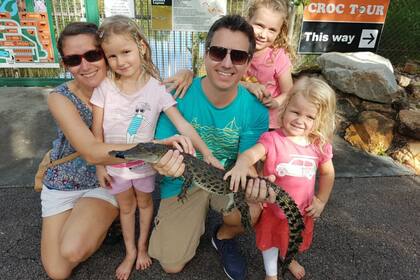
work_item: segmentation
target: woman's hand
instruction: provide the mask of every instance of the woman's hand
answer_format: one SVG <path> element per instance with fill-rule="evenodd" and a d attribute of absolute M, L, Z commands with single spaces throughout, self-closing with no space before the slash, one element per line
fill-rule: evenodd
<path fill-rule="evenodd" d="M 194 75 L 192 71 L 185 69 L 183 69 L 178 71 L 175 75 L 164 80 L 162 82 L 166 87 L 167 91 L 170 92 L 173 90 L 176 90 L 173 96 L 176 100 L 177 97 L 182 98 L 183 98 L 185 94 L 192 82 Z"/>

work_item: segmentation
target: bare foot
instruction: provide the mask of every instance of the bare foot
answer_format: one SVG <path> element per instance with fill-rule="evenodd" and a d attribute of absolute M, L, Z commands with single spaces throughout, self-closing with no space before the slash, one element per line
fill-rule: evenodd
<path fill-rule="evenodd" d="M 131 273 L 134 263 L 136 260 L 136 252 L 132 253 L 128 253 L 128 251 L 124 259 L 118 267 L 116 271 L 116 278 L 119 280 L 128 280 L 129 277 Z"/>
<path fill-rule="evenodd" d="M 305 275 L 305 271 L 304 267 L 299 264 L 296 260 L 292 260 L 288 268 L 289 270 L 296 279 L 302 279 Z"/>
<path fill-rule="evenodd" d="M 277 275 L 273 276 L 270 276 L 266 275 L 265 280 L 278 280 L 278 279 Z"/>
<path fill-rule="evenodd" d="M 144 270 L 150 267 L 152 263 L 152 261 L 150 257 L 145 249 L 139 249 L 138 251 L 136 265 L 136 269 L 139 270 Z"/>

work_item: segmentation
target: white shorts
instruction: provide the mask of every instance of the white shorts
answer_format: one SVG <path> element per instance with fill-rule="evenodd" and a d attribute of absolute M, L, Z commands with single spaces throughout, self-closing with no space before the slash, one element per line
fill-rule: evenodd
<path fill-rule="evenodd" d="M 118 204 L 114 196 L 109 193 L 106 189 L 100 187 L 92 189 L 72 191 L 65 191 L 49 189 L 44 185 L 42 189 L 41 195 L 42 217 L 46 217 L 56 215 L 66 211 L 73 208 L 79 199 L 85 197 L 101 199 L 110 203 L 114 206 L 118 208 Z"/>

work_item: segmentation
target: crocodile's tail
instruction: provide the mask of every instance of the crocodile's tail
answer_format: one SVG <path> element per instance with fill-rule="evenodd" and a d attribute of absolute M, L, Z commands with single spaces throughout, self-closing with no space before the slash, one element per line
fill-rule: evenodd
<path fill-rule="evenodd" d="M 298 252 L 299 247 L 302 242 L 302 238 L 301 234 L 304 229 L 304 225 L 303 218 L 298 207 L 294 201 L 289 195 L 289 194 L 280 188 L 276 190 L 277 194 L 276 199 L 277 204 L 287 217 L 289 229 L 289 242 L 288 249 L 283 262 L 281 271 L 282 275 L 287 271 L 288 267 L 295 256 Z"/>

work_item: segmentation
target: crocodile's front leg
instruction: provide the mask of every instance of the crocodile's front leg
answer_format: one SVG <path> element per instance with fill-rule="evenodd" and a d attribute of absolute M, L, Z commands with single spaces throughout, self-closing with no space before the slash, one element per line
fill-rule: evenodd
<path fill-rule="evenodd" d="M 183 174 L 184 181 L 181 188 L 181 191 L 178 195 L 178 201 L 184 202 L 186 198 L 188 188 L 191 186 L 193 179 L 193 175 L 189 172 L 186 169 Z"/>

